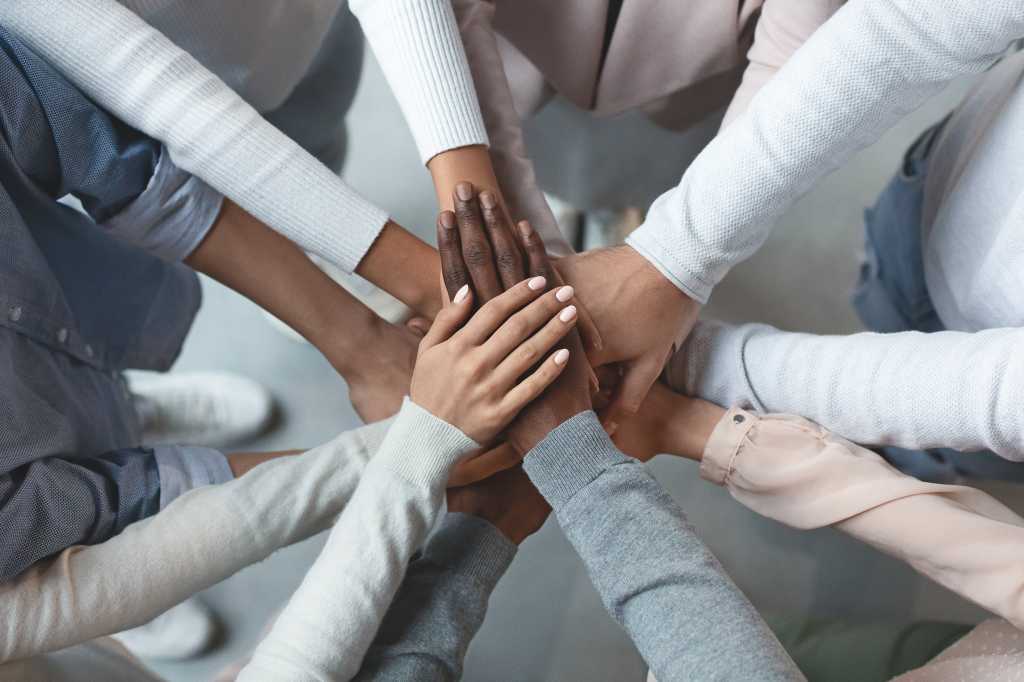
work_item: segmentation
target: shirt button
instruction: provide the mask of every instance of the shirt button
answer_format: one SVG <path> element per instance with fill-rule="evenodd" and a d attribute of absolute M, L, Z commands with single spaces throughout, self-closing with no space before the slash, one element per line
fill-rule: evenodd
<path fill-rule="evenodd" d="M 23 311 L 20 306 L 12 306 L 9 311 L 9 316 L 10 320 L 16 322 L 20 320 L 22 316 Z"/>
<path fill-rule="evenodd" d="M 736 414 L 733 418 L 733 422 L 736 424 L 740 424 L 744 422 L 745 421 L 745 417 L 744 416 L 740 414 Z"/>
<path fill-rule="evenodd" d="M 63 344 L 67 341 L 69 334 L 67 329 L 63 328 L 58 331 L 57 336 L 58 341 Z"/>

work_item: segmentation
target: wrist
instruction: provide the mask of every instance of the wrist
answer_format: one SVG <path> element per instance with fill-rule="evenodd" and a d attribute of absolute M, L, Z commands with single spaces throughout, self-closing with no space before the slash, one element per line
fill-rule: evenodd
<path fill-rule="evenodd" d="M 680 395 L 674 394 L 675 403 L 670 417 L 665 420 L 662 431 L 665 440 L 662 445 L 663 451 L 684 457 L 696 461 L 701 461 L 708 441 L 712 433 L 726 411 L 722 408 L 709 402 Z"/>
<path fill-rule="evenodd" d="M 358 310 L 350 311 L 340 319 L 335 315 L 330 315 L 326 324 L 318 328 L 309 340 L 316 348 L 320 350 L 331 365 L 347 381 L 352 382 L 373 369 L 373 364 L 366 360 L 372 355 L 384 333 L 386 322 L 367 307 L 361 305 Z"/>

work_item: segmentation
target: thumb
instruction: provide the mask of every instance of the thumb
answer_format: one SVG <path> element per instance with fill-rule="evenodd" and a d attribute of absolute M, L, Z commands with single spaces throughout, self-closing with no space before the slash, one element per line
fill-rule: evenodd
<path fill-rule="evenodd" d="M 661 353 L 648 353 L 626 367 L 621 381 L 615 389 L 610 404 L 601 414 L 602 422 L 610 436 L 614 434 L 620 424 L 637 414 L 652 386 L 664 368 L 664 359 Z"/>

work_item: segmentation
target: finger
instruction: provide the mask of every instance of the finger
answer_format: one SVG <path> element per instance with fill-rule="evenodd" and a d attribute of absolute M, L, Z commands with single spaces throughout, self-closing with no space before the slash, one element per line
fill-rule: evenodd
<path fill-rule="evenodd" d="M 536 398 L 558 378 L 568 364 L 570 353 L 568 349 L 562 348 L 554 353 L 546 360 L 531 374 L 512 389 L 502 401 L 502 408 L 509 414 L 515 415 Z"/>
<path fill-rule="evenodd" d="M 454 297 L 455 293 L 464 286 L 470 283 L 470 277 L 463 260 L 461 242 L 455 214 L 449 211 L 444 211 L 439 215 L 437 227 L 437 240 L 444 284 L 450 301 Z"/>
<path fill-rule="evenodd" d="M 595 361 L 594 355 L 603 348 L 603 339 L 595 322 L 586 307 L 577 302 L 579 309 L 579 319 L 577 326 L 584 347 L 591 361 Z M 566 283 L 557 266 L 557 259 L 555 259 L 551 268 L 551 273 L 554 280 L 551 286 L 560 286 Z"/>
<path fill-rule="evenodd" d="M 534 366 L 572 330 L 577 320 L 576 306 L 567 306 L 551 318 L 536 334 L 509 349 L 507 356 L 495 362 L 496 370 L 493 376 L 501 390 L 511 386 Z"/>
<path fill-rule="evenodd" d="M 514 315 L 528 304 L 544 294 L 547 282 L 544 277 L 535 277 L 518 284 L 482 306 L 459 333 L 466 342 L 473 345 L 484 345 L 496 330 Z"/>
<path fill-rule="evenodd" d="M 525 252 L 527 256 L 527 268 L 529 276 L 543 276 L 553 282 L 555 277 L 541 237 L 532 227 L 528 221 L 522 221 L 517 224 L 518 233 Z"/>
<path fill-rule="evenodd" d="M 421 342 L 421 350 L 427 349 L 447 340 L 460 330 L 465 322 L 469 318 L 472 311 L 472 303 L 473 295 L 467 283 L 453 295 L 451 304 L 445 307 L 439 312 L 429 330 Z"/>
<path fill-rule="evenodd" d="M 484 303 L 501 294 L 504 290 L 499 280 L 490 243 L 483 227 L 483 221 L 478 199 L 474 195 L 473 185 L 463 182 L 457 185 L 453 199 L 462 248 L 462 256 L 480 304 Z"/>
<path fill-rule="evenodd" d="M 461 463 L 456 467 L 448 481 L 448 488 L 463 487 L 491 477 L 496 474 L 516 466 L 522 459 L 521 455 L 507 443 Z"/>
<path fill-rule="evenodd" d="M 544 294 L 539 298 L 512 315 L 488 338 L 482 342 L 485 354 L 492 366 L 496 366 L 518 347 L 525 343 L 536 332 L 551 321 L 560 319 L 560 315 L 566 315 L 566 307 L 572 307 L 571 313 L 562 323 L 575 324 L 577 316 L 576 307 L 567 305 L 573 300 L 574 288 L 566 286 Z M 550 348 L 543 348 L 533 359 L 532 365 L 539 361 Z"/>
<path fill-rule="evenodd" d="M 507 289 L 526 278 L 524 258 L 519 246 L 519 242 L 514 236 L 505 212 L 498 203 L 493 193 L 486 191 L 480 193 L 479 199 L 484 223 L 491 246 L 494 252 L 494 259 L 503 289 Z"/>
<path fill-rule="evenodd" d="M 614 391 L 611 403 L 602 414 L 602 422 L 609 433 L 614 433 L 620 423 L 637 413 L 652 386 L 663 370 L 666 358 L 660 352 L 643 357 L 626 367 L 620 382 Z"/>

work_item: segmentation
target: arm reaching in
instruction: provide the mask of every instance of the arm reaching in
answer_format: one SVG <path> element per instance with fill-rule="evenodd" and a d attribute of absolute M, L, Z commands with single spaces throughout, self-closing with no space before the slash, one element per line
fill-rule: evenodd
<path fill-rule="evenodd" d="M 565 349 L 547 354 L 572 328 L 576 315 L 563 288 L 547 292 L 544 278 L 531 278 L 485 303 L 472 318 L 474 297 L 468 285 L 461 285 L 422 341 L 412 381 L 411 398 L 406 401 L 377 456 L 368 466 L 349 506 L 334 528 L 323 551 L 239 679 L 349 679 L 355 675 L 403 579 L 409 559 L 425 538 L 441 505 L 446 484 L 456 464 L 483 443 L 490 443 L 529 402 L 545 390 L 562 372 L 570 355 Z M 442 226 L 440 243 L 454 236 Z"/>

